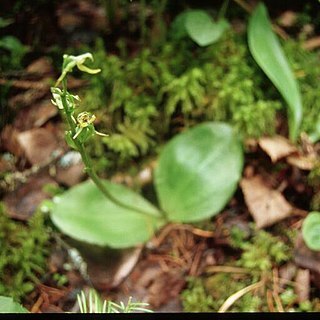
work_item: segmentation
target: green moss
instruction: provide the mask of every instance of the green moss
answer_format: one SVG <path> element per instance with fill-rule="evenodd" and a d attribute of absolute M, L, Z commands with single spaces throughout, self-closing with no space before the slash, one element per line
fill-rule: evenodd
<path fill-rule="evenodd" d="M 239 266 L 251 269 L 262 271 L 266 271 L 270 270 L 275 265 L 279 265 L 284 262 L 289 260 L 291 258 L 290 253 L 290 248 L 282 241 L 277 237 L 273 236 L 269 233 L 265 231 L 261 230 L 255 234 L 250 242 L 243 242 L 240 249 L 244 250 L 240 259 L 237 263 Z"/>
<path fill-rule="evenodd" d="M 216 311 L 217 306 L 216 303 L 211 295 L 209 295 L 204 286 L 203 279 L 195 277 L 189 277 L 188 280 L 188 287 L 182 292 L 181 296 L 183 308 L 185 312 L 209 312 Z"/>
<path fill-rule="evenodd" d="M 94 53 L 96 66 L 101 68 L 102 72 L 94 77 L 88 78 L 89 86 L 80 96 L 84 97 L 79 111 L 93 111 L 97 116 L 97 130 L 111 134 L 109 138 L 92 141 L 90 151 L 101 167 L 106 166 L 120 166 L 135 158 L 156 153 L 155 146 L 166 140 L 173 134 L 176 127 L 184 127 L 208 120 L 226 121 L 234 125 L 235 129 L 244 137 L 257 137 L 275 132 L 277 110 L 282 106 L 279 100 L 274 100 L 269 92 L 276 92 L 262 72 L 253 61 L 247 47 L 246 39 L 229 31 L 217 44 L 204 48 L 191 47 L 189 42 L 169 42 L 153 53 L 150 49 L 144 49 L 132 57 L 118 57 L 105 52 L 103 41 L 98 40 Z M 265 91 L 266 83 L 271 89 Z M 108 160 L 99 161 L 103 157 Z M 279 99 L 279 95 L 273 94 Z"/>
<path fill-rule="evenodd" d="M 15 301 L 19 301 L 24 298 L 27 293 L 31 292 L 34 288 L 35 284 L 39 282 L 39 276 L 44 273 L 46 264 L 46 259 L 48 252 L 48 242 L 49 236 L 44 224 L 44 218 L 42 214 L 38 213 L 33 216 L 29 221 L 28 226 L 21 222 L 17 222 L 9 218 L 6 214 L 3 205 L 0 204 L 0 245 L 1 249 L 0 254 L 0 295 L 8 296 L 12 297 Z"/>

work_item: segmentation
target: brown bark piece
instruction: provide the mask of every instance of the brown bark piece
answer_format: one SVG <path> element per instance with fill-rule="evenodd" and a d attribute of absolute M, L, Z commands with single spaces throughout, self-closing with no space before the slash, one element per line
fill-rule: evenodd
<path fill-rule="evenodd" d="M 298 302 L 300 303 L 304 301 L 309 300 L 310 292 L 310 271 L 307 269 L 299 269 L 296 276 L 295 281 L 295 291 L 298 297 Z"/>
<path fill-rule="evenodd" d="M 297 152 L 297 150 L 290 142 L 290 141 L 281 136 L 276 136 L 272 137 L 263 137 L 259 139 L 259 146 L 268 154 L 271 159 L 273 163 L 277 162 L 278 160 L 287 156 L 293 153 Z"/>
<path fill-rule="evenodd" d="M 245 201 L 248 207 L 249 211 L 252 215 L 256 223 L 257 228 L 263 228 L 269 226 L 286 218 L 290 216 L 292 210 L 292 206 L 288 203 L 281 193 L 266 186 L 264 182 L 260 176 L 256 176 L 249 179 L 242 179 L 240 184 L 244 195 Z"/>
<path fill-rule="evenodd" d="M 47 162 L 54 151 L 58 149 L 58 143 L 54 134 L 50 131 L 44 128 L 37 128 L 35 129 L 29 130 L 18 134 L 17 139 L 22 149 L 23 149 L 28 160 L 32 165 L 38 165 L 43 164 Z"/>

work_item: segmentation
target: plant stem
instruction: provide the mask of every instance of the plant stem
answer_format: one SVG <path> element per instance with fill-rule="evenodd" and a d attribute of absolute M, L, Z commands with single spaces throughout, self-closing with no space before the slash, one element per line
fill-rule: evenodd
<path fill-rule="evenodd" d="M 150 212 L 147 212 L 139 208 L 133 207 L 122 202 L 112 195 L 106 188 L 98 176 L 93 168 L 91 160 L 84 146 L 82 142 L 81 144 L 77 139 L 73 139 L 74 143 L 75 144 L 85 166 L 85 171 L 98 188 L 103 194 L 107 198 L 112 202 L 121 207 L 138 213 L 150 216 Z M 64 109 L 65 113 L 65 117 L 69 126 L 71 131 L 72 137 L 76 134 L 76 126 L 69 111 L 68 110 L 66 97 L 67 95 L 67 80 L 64 78 L 62 82 L 63 87 L 62 102 Z"/>
<path fill-rule="evenodd" d="M 218 20 L 225 18 L 225 15 L 229 4 L 229 0 L 224 0 L 224 1 L 219 11 L 218 16 Z"/>
<path fill-rule="evenodd" d="M 141 44 L 143 45 L 145 44 L 146 36 L 146 8 L 147 10 L 146 4 L 146 0 L 140 0 L 140 12 L 139 16 L 140 24 L 141 40 Z"/>

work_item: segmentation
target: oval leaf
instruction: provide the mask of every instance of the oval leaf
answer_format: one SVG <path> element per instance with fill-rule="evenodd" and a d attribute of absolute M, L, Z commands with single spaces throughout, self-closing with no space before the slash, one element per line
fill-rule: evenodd
<path fill-rule="evenodd" d="M 225 206 L 235 191 L 242 172 L 243 162 L 243 150 L 240 142 L 234 135 L 232 129 L 229 125 L 221 123 L 205 123 L 195 127 L 176 137 L 165 147 L 160 157 L 158 165 L 155 171 L 155 181 L 156 189 L 161 206 L 171 221 L 186 222 L 198 221 L 207 218 L 216 214 Z"/>
<path fill-rule="evenodd" d="M 0 313 L 29 313 L 28 310 L 18 303 L 14 302 L 12 298 L 10 297 L 0 296 Z"/>
<path fill-rule="evenodd" d="M 304 221 L 302 227 L 302 234 L 305 242 L 308 247 L 313 250 L 320 250 L 320 212 L 310 212 Z"/>
<path fill-rule="evenodd" d="M 272 30 L 272 28 L 265 5 L 259 4 L 254 11 L 249 21 L 248 34 L 248 38 L 249 48 L 255 60 L 268 77 L 279 91 L 288 105 L 289 131 L 290 140 L 296 140 L 299 133 L 299 129 L 302 118 L 302 106 L 300 93 L 298 84 L 295 78 L 281 47 L 280 42 Z"/>
<path fill-rule="evenodd" d="M 103 182 L 110 193 L 116 198 L 129 205 L 149 213 L 150 214 L 142 214 L 119 206 L 107 199 L 97 188 L 91 181 L 87 181 L 74 187 L 58 197 L 54 199 L 55 204 L 52 210 L 51 215 L 52 221 L 62 232 L 75 239 L 98 245 L 104 245 L 116 248 L 130 247 L 148 240 L 154 233 L 161 224 L 161 215 L 155 207 L 139 195 L 126 187 L 106 181 Z"/>
<path fill-rule="evenodd" d="M 226 20 L 222 19 L 215 23 L 209 15 L 205 11 L 201 10 L 192 10 L 187 12 L 185 18 L 184 16 L 185 22 L 185 27 L 188 34 L 192 40 L 196 42 L 200 46 L 206 46 L 211 44 L 215 42 L 222 36 L 223 32 L 227 29 L 229 25 Z"/>

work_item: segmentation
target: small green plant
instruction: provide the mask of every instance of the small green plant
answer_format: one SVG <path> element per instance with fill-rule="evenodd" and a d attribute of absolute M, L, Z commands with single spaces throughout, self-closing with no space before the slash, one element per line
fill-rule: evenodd
<path fill-rule="evenodd" d="M 303 222 L 302 231 L 303 238 L 307 246 L 312 250 L 320 251 L 320 212 L 310 212 Z"/>
<path fill-rule="evenodd" d="M 77 295 L 77 298 L 81 314 L 82 313 L 127 313 L 142 312 L 149 313 L 153 311 L 146 308 L 149 304 L 147 303 L 133 302 L 130 296 L 126 305 L 122 301 L 118 304 L 114 302 L 105 300 L 103 302 L 95 290 L 91 289 L 88 294 L 88 296 L 85 295 L 84 291 Z"/>
<path fill-rule="evenodd" d="M 39 277 L 44 273 L 46 266 L 46 259 L 48 252 L 48 242 L 49 236 L 44 223 L 44 217 L 40 212 L 36 213 L 29 221 L 27 226 L 20 222 L 15 222 L 6 215 L 4 207 L 0 204 L 0 245 L 1 249 L 0 254 L 0 295 L 11 296 L 15 301 L 19 301 L 25 297 L 25 295 L 31 292 L 39 281 Z"/>
<path fill-rule="evenodd" d="M 94 125 L 95 116 L 87 111 L 83 111 L 76 115 L 76 103 L 81 99 L 67 91 L 67 75 L 75 67 L 89 73 L 97 73 L 99 69 L 91 69 L 83 65 L 86 59 L 93 59 L 91 54 L 87 53 L 79 56 L 64 55 L 62 72 L 56 84 L 52 89 L 53 102 L 59 109 L 68 126 L 65 136 L 69 146 L 79 152 L 85 165 L 85 170 L 94 184 L 88 181 L 78 185 L 60 196 L 54 197 L 51 212 L 51 217 L 53 221 L 63 232 L 76 239 L 100 245 L 108 245 L 112 247 L 129 247 L 146 241 L 162 226 L 169 221 L 182 222 L 190 222 L 202 220 L 218 213 L 226 204 L 236 189 L 243 165 L 243 153 L 240 140 L 235 136 L 231 127 L 223 123 L 208 122 L 197 126 L 179 135 L 163 148 L 155 174 L 155 186 L 161 209 L 157 208 L 135 192 L 123 186 L 99 179 L 86 149 L 86 142 L 96 134 L 103 135 L 96 131 Z M 62 83 L 62 90 L 58 87 Z"/>
<path fill-rule="evenodd" d="M 22 60 L 25 55 L 29 50 L 29 48 L 21 43 L 17 38 L 13 36 L 8 35 L 0 38 L 0 71 L 15 70 L 21 68 L 21 64 Z M 13 22 L 8 19 L 4 19 L 0 17 L 0 29 L 9 25 Z"/>
<path fill-rule="evenodd" d="M 202 47 L 210 45 L 218 41 L 224 33 L 229 27 L 229 23 L 221 16 L 216 22 L 212 20 L 211 16 L 205 11 L 197 9 L 198 10 L 190 10 L 183 12 L 177 16 L 172 25 L 171 31 L 171 35 L 177 40 L 187 36 L 191 39 L 197 44 Z M 223 6 L 221 11 L 224 11 L 224 6 Z"/>

